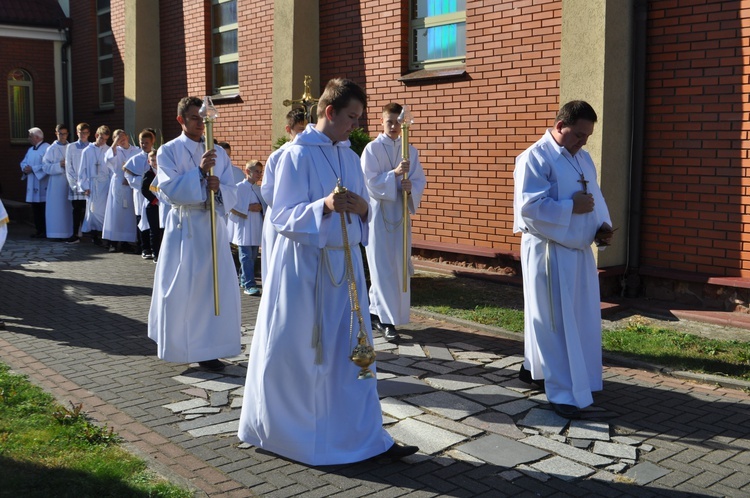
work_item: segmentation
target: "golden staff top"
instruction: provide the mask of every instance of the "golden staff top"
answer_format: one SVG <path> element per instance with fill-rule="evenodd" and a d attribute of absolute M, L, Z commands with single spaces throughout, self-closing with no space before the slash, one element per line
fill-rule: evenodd
<path fill-rule="evenodd" d="M 317 103 L 319 99 L 311 97 L 310 86 L 312 79 L 310 75 L 304 75 L 304 90 L 302 96 L 298 99 L 287 99 L 283 101 L 283 106 L 291 106 L 295 104 L 301 104 L 305 109 L 305 113 L 308 121 L 311 121 L 311 113 L 312 109 Z"/>
<path fill-rule="evenodd" d="M 403 205 L 403 217 L 402 221 L 403 233 L 403 293 L 407 292 L 408 278 L 408 263 L 410 255 L 408 243 L 409 225 L 408 196 L 407 192 L 402 191 Z M 409 139 L 408 134 L 410 125 L 413 124 L 413 118 L 407 105 L 404 105 L 398 119 L 401 124 L 402 134 L 402 156 L 403 160 L 409 160 Z M 403 179 L 408 179 L 408 173 L 404 173 Z"/>
<path fill-rule="evenodd" d="M 219 316 L 218 266 L 216 235 L 215 196 L 214 192 L 209 190 L 208 193 L 210 200 L 210 211 L 211 233 L 213 271 L 213 282 L 214 306 L 215 316 Z M 205 125 L 205 143 L 206 151 L 210 150 L 214 148 L 213 130 L 213 123 L 218 116 L 218 111 L 214 106 L 210 96 L 205 96 L 199 112 L 200 116 L 202 117 Z M 210 177 L 214 175 L 214 168 L 212 167 L 209 172 Z"/>

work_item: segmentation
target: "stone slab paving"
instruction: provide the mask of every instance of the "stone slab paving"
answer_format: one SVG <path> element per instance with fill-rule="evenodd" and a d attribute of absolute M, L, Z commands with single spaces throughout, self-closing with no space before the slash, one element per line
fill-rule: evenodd
<path fill-rule="evenodd" d="M 424 379 L 427 383 L 437 389 L 448 391 L 455 391 L 477 387 L 488 384 L 490 382 L 480 376 L 469 376 L 461 375 L 447 374 L 445 375 L 431 376 Z"/>
<path fill-rule="evenodd" d="M 533 408 L 519 421 L 519 425 L 533 428 L 547 434 L 559 434 L 565 429 L 569 422 L 568 420 L 558 415 L 550 409 Z"/>
<path fill-rule="evenodd" d="M 568 431 L 568 437 L 576 439 L 585 439 L 605 441 L 610 441 L 610 429 L 609 424 L 601 422 L 586 420 L 571 420 Z"/>
<path fill-rule="evenodd" d="M 558 456 L 553 457 L 531 464 L 531 467 L 545 474 L 567 481 L 571 481 L 582 478 L 595 473 L 593 469 L 562 457 Z"/>
<path fill-rule="evenodd" d="M 595 441 L 594 444 L 593 451 L 595 454 L 623 459 L 626 459 L 635 461 L 637 456 L 636 449 L 635 447 L 621 444 L 602 441 Z"/>
<path fill-rule="evenodd" d="M 533 447 L 499 435 L 488 435 L 467 443 L 457 446 L 457 450 L 464 452 L 486 462 L 504 468 L 511 468 L 524 463 L 536 461 L 548 456 L 548 452 Z"/>
<path fill-rule="evenodd" d="M 536 435 L 524 439 L 520 442 L 546 450 L 587 465 L 594 466 L 602 466 L 610 464 L 614 462 L 611 458 L 605 457 L 586 451 L 579 449 L 558 441 L 538 435 Z"/>
<path fill-rule="evenodd" d="M 414 405 L 422 408 L 426 411 L 435 413 L 451 420 L 458 420 L 479 412 L 483 411 L 485 407 L 477 403 L 465 399 L 452 393 L 444 392 L 436 392 L 428 394 L 406 398 L 406 401 Z"/>
<path fill-rule="evenodd" d="M 0 315 L 9 330 L 0 331 L 0 359 L 66 401 L 82 402 L 90 416 L 115 428 L 132 447 L 137 448 L 166 475 L 192 483 L 205 496 L 471 496 L 580 495 L 583 489 L 592 496 L 673 496 L 702 491 L 707 495 L 748 496 L 750 487 L 750 394 L 681 380 L 631 368 L 606 366 L 604 391 L 596 395 L 594 419 L 569 422 L 550 411 L 544 393 L 516 380 L 523 345 L 502 335 L 415 315 L 411 324 L 400 328 L 405 339 L 400 346 L 376 338 L 379 391 L 387 430 L 400 442 L 419 444 L 421 452 L 399 464 L 366 462 L 345 466 L 310 468 L 238 442 L 236 435 L 249 350 L 258 300 L 242 296 L 244 350 L 223 373 L 203 372 L 194 365 L 169 364 L 155 358 L 155 345 L 144 336 L 154 267 L 134 255 L 108 254 L 86 243 L 63 248 L 51 242 L 12 240 L 0 258 Z M 47 307 L 35 306 L 41 296 Z"/>
<path fill-rule="evenodd" d="M 403 419 L 413 417 L 415 417 L 424 413 L 423 411 L 413 405 L 407 403 L 393 398 L 385 398 L 380 400 L 381 402 L 381 407 L 383 414 L 388 415 L 397 419 Z"/>
<path fill-rule="evenodd" d="M 401 441 L 407 444 L 419 446 L 420 453 L 430 455 L 439 453 L 466 439 L 466 436 L 459 434 L 413 419 L 407 419 L 398 422 L 396 425 L 388 428 L 388 431 L 394 439 Z"/>

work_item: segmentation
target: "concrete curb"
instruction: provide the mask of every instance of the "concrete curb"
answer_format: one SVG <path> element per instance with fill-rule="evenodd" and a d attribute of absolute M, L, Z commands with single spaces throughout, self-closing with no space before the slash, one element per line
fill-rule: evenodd
<path fill-rule="evenodd" d="M 603 352 L 603 359 L 610 363 L 625 367 L 650 371 L 674 378 L 707 384 L 713 384 L 723 387 L 746 391 L 750 392 L 750 382 L 717 375 L 704 374 L 686 371 L 673 370 L 667 367 L 653 364 L 611 353 Z M 411 313 L 427 318 L 454 324 L 483 331 L 490 334 L 523 343 L 523 335 L 508 331 L 499 327 L 481 324 L 462 319 L 420 309 L 412 308 Z"/>

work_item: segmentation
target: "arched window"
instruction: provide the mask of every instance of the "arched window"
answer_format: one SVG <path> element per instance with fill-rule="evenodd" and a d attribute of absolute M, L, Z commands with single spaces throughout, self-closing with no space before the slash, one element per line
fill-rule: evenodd
<path fill-rule="evenodd" d="M 10 71 L 8 75 L 8 88 L 10 131 L 11 143 L 26 143 L 28 138 L 28 131 L 33 125 L 33 83 L 30 74 L 25 70 L 16 68 Z"/>

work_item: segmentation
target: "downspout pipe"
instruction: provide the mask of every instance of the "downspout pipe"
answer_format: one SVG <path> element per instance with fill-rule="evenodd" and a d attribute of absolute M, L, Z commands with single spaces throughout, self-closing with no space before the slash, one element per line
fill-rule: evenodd
<path fill-rule="evenodd" d="M 69 105 L 70 99 L 70 92 L 69 83 L 70 71 L 68 54 L 69 48 L 72 44 L 71 21 L 69 18 L 65 18 L 60 21 L 62 31 L 64 32 L 65 40 L 61 48 L 62 80 L 63 108 L 63 121 L 70 130 L 74 130 L 74 124 L 70 122 L 71 118 Z M 71 133 L 71 138 L 73 137 L 73 133 Z"/>
<path fill-rule="evenodd" d="M 625 296 L 630 297 L 638 297 L 640 290 L 640 276 L 639 272 L 640 260 L 643 176 L 645 101 L 646 54 L 646 47 L 648 12 L 648 0 L 635 0 L 634 5 L 633 98 L 631 141 L 631 163 L 629 199 L 628 258 L 625 280 Z"/>

